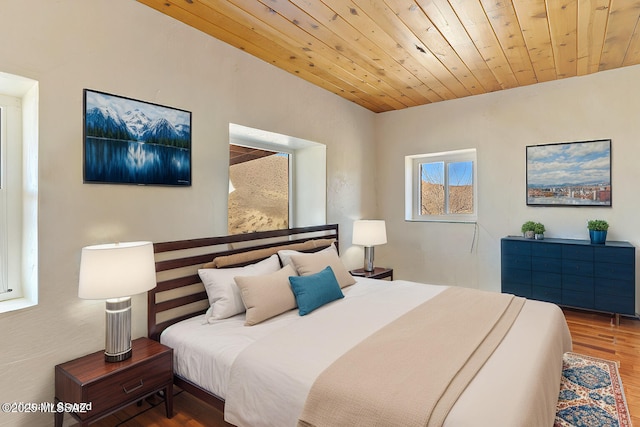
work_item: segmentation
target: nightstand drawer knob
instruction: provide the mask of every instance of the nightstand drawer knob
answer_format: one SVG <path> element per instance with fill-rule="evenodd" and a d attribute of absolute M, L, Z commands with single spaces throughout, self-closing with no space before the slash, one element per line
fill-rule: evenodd
<path fill-rule="evenodd" d="M 139 381 L 139 384 L 134 385 L 133 388 L 128 389 L 127 386 L 123 385 L 122 387 L 124 392 L 127 394 L 129 394 L 143 387 L 143 382 L 141 378 Z"/>

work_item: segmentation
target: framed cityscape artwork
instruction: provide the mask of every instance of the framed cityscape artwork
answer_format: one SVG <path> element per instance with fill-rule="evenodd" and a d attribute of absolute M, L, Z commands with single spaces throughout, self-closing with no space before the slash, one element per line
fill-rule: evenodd
<path fill-rule="evenodd" d="M 83 131 L 84 147 L 84 159 L 83 170 L 85 183 L 100 183 L 173 186 L 191 186 L 191 112 L 96 91 L 84 89 L 84 127 Z"/>
<path fill-rule="evenodd" d="M 526 175 L 527 205 L 534 206 L 601 206 L 612 207 L 611 162 L 611 139 L 526 146 Z"/>

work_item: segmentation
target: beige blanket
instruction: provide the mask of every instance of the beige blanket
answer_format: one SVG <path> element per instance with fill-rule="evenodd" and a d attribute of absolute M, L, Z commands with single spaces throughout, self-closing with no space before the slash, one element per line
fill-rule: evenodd
<path fill-rule="evenodd" d="M 312 386 L 299 421 L 299 426 L 325 426 L 348 425 L 374 426 L 379 425 L 426 426 L 441 426 L 455 401 L 505 336 L 524 304 L 524 299 L 502 294 L 452 287 L 373 334 L 337 360 L 318 377 Z"/>

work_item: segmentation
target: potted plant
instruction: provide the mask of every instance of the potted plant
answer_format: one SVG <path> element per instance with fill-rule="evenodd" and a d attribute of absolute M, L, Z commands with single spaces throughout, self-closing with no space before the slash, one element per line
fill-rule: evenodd
<path fill-rule="evenodd" d="M 535 222 L 531 221 L 527 221 L 522 225 L 521 230 L 525 238 L 532 239 L 535 237 Z"/>
<path fill-rule="evenodd" d="M 534 224 L 534 236 L 536 240 L 543 240 L 544 238 L 545 226 L 541 223 L 538 222 Z"/>
<path fill-rule="evenodd" d="M 606 240 L 607 231 L 609 227 L 608 221 L 603 220 L 589 220 L 587 225 L 588 231 L 589 229 L 590 240 L 592 244 L 604 244 Z"/>

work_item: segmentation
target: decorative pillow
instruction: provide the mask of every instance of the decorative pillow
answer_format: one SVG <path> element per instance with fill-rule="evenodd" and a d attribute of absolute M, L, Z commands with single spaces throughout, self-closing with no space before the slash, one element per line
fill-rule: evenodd
<path fill-rule="evenodd" d="M 322 239 L 315 239 L 310 241 L 314 244 L 314 248 L 324 248 L 330 246 L 331 246 L 336 242 L 336 238 L 326 238 Z"/>
<path fill-rule="evenodd" d="M 292 266 L 288 265 L 276 272 L 265 275 L 257 276 L 239 276 L 235 277 L 235 281 L 240 290 L 243 302 L 246 309 L 246 326 L 252 326 L 277 315 L 296 308 L 296 301 L 289 282 L 289 277 L 297 275 Z"/>
<path fill-rule="evenodd" d="M 287 265 L 292 263 L 291 257 L 295 255 L 310 255 L 323 253 L 330 252 L 334 252 L 337 254 L 336 247 L 333 245 L 334 239 L 329 246 L 319 251 L 310 253 L 306 252 L 301 252 L 297 250 L 292 250 L 288 249 L 280 250 L 277 253 L 283 266 Z"/>
<path fill-rule="evenodd" d="M 324 269 L 325 267 L 330 266 L 341 288 L 354 284 L 356 280 L 348 271 L 340 259 L 335 249 L 333 246 L 327 249 L 316 253 L 308 254 L 292 255 L 291 260 L 299 276 L 305 276 L 316 273 Z"/>
<path fill-rule="evenodd" d="M 335 275 L 330 266 L 317 273 L 305 276 L 295 276 L 289 277 L 291 288 L 294 294 L 299 310 L 299 314 L 303 316 L 328 303 L 344 297 Z"/>
<path fill-rule="evenodd" d="M 243 252 L 235 254 L 215 257 L 212 262 L 205 264 L 205 266 L 209 266 L 209 268 L 221 268 L 240 264 L 263 259 L 275 254 L 280 250 L 287 249 L 298 250 L 302 251 L 315 248 L 314 241 L 311 240 L 300 243 L 295 243 Z"/>
<path fill-rule="evenodd" d="M 235 315 L 244 312 L 245 308 L 240 293 L 240 291 L 233 278 L 240 275 L 251 276 L 267 274 L 278 271 L 280 268 L 278 256 L 273 254 L 271 257 L 257 263 L 242 267 L 223 269 L 199 269 L 198 272 L 206 290 L 211 308 L 205 317 L 207 321 L 224 319 Z"/>

